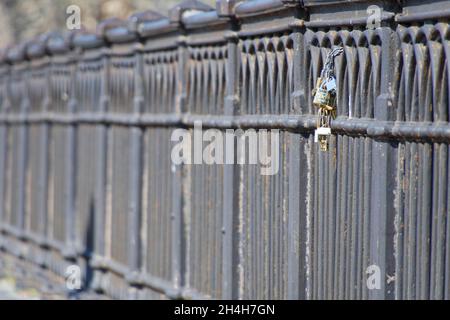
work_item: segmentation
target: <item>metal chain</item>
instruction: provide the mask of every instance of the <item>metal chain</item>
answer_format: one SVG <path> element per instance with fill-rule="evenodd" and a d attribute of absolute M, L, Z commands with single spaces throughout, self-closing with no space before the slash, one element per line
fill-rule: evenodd
<path fill-rule="evenodd" d="M 325 109 L 321 108 L 320 108 L 318 112 L 318 119 L 317 128 L 322 127 L 328 127 L 330 126 L 331 112 Z"/>
<path fill-rule="evenodd" d="M 334 76 L 334 61 L 335 57 L 339 56 L 343 51 L 343 47 L 335 47 L 328 53 L 325 64 L 321 72 L 321 78 L 324 79 L 328 79 L 333 76 Z"/>
<path fill-rule="evenodd" d="M 325 64 L 321 72 L 321 79 L 329 79 L 334 76 L 334 61 L 335 57 L 339 56 L 344 51 L 342 47 L 335 47 L 328 53 Z M 332 115 L 330 111 L 319 107 L 318 116 L 318 120 L 317 127 L 330 127 L 330 120 Z"/>

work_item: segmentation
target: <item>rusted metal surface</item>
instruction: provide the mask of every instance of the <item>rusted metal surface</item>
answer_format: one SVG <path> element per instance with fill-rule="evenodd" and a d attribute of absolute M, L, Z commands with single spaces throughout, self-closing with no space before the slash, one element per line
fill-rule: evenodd
<path fill-rule="evenodd" d="M 448 28 L 450 1 L 346 1 L 318 0 L 290 1 L 266 0 L 240 1 L 220 0 L 215 9 L 194 1 L 183 2 L 165 16 L 151 11 L 133 15 L 127 22 L 114 19 L 101 22 L 95 33 L 49 34 L 0 52 L 0 258 L 17 259 L 20 272 L 31 271 L 42 277 L 63 279 L 67 265 L 81 265 L 85 289 L 102 292 L 114 298 L 352 299 L 450 299 L 449 146 L 450 142 Z M 204 129 L 254 128 L 280 129 L 280 171 L 274 176 L 261 176 L 259 165 L 176 165 L 171 162 L 171 132 L 178 127 L 192 130 L 196 121 L 201 121 Z M 314 143 L 315 115 L 311 93 L 332 45 L 341 45 L 345 52 L 336 59 L 338 117 L 331 123 L 330 151 L 322 154 Z M 381 289 L 368 289 L 366 269 L 373 264 L 381 270 Z M 375 5 L 380 9 L 379 26 L 368 28 L 368 7 Z"/>

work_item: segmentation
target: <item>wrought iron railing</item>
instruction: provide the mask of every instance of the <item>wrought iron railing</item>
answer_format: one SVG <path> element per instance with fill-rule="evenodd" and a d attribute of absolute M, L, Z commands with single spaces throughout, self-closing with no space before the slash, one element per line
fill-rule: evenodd
<path fill-rule="evenodd" d="M 216 9 L 189 0 L 170 10 L 168 19 L 151 11 L 133 16 L 129 21 L 108 20 L 100 24 L 96 33 L 48 34 L 2 51 L 0 61 L 0 260 L 4 270 L 12 264 L 17 272 L 34 274 L 48 280 L 62 280 L 69 264 L 83 267 L 83 287 L 119 298 L 201 298 L 346 299 L 401 298 L 450 299 L 449 53 L 450 1 L 396 1 L 272 0 L 240 1 L 220 0 Z M 176 128 L 192 128 L 195 121 L 202 121 L 203 128 L 280 128 L 280 171 L 275 176 L 260 176 L 260 165 L 174 165 L 171 160 L 171 132 Z M 336 59 L 338 117 L 333 121 L 329 152 L 320 152 L 314 142 L 315 114 L 311 94 L 327 53 L 334 44 L 344 47 L 344 53 Z M 368 270 L 380 269 L 380 289 L 367 287 Z"/>

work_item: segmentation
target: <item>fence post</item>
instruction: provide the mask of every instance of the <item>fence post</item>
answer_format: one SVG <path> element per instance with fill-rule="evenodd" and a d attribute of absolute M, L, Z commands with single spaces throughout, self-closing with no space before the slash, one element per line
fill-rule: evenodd
<path fill-rule="evenodd" d="M 95 251 L 94 266 L 96 270 L 94 272 L 94 281 L 93 285 L 94 289 L 101 290 L 102 288 L 103 261 L 105 254 L 105 226 L 106 204 L 107 163 L 107 137 L 108 129 L 106 125 L 102 123 L 98 123 L 96 128 L 97 144 L 96 183 L 95 200 L 96 206 L 94 223 L 95 237 Z M 100 99 L 100 103 L 98 111 L 101 116 L 103 116 L 108 112 L 110 102 L 108 89 L 109 69 L 109 60 L 102 47 L 100 49 L 102 52 L 101 60 L 102 60 Z"/>
<path fill-rule="evenodd" d="M 289 145 L 287 153 L 290 174 L 288 178 L 288 270 L 287 299 L 306 299 L 306 225 L 308 188 L 304 186 L 308 175 L 308 166 L 305 164 L 309 161 L 305 155 L 305 151 L 308 141 L 308 137 L 298 133 L 286 132 Z M 305 103 L 305 96 L 307 88 L 305 80 L 305 63 L 304 35 L 303 16 L 304 12 L 300 12 L 300 19 L 295 20 L 296 24 L 293 25 L 294 75 L 294 84 L 293 92 L 289 92 L 291 95 L 291 106 L 289 106 L 289 113 L 293 115 L 307 114 L 308 107 Z"/>
<path fill-rule="evenodd" d="M 39 209 L 40 232 L 42 236 L 43 244 L 45 247 L 45 244 L 48 239 L 48 221 L 47 217 L 48 207 L 48 189 L 49 167 L 49 128 L 50 124 L 48 122 L 44 122 L 41 126 L 41 135 L 40 142 L 41 156 L 40 160 L 41 162 L 40 173 L 41 171 L 40 181 L 39 185 L 42 190 Z M 47 64 L 45 75 L 47 85 L 45 87 L 45 96 L 44 101 L 42 107 L 42 114 L 46 114 L 48 112 L 49 106 L 51 102 L 50 93 L 50 86 L 48 85 L 50 82 L 50 71 L 49 64 Z M 45 259 L 43 259 L 43 264 L 46 264 Z"/>
<path fill-rule="evenodd" d="M 65 228 L 66 232 L 66 243 L 64 257 L 70 261 L 75 261 L 77 254 L 75 247 L 76 237 L 76 214 L 75 210 L 76 190 L 76 176 L 77 130 L 77 124 L 71 122 L 67 128 L 66 146 L 67 162 L 65 169 L 67 178 L 65 187 L 66 191 L 66 205 L 65 209 L 66 219 L 66 224 Z M 76 82 L 76 69 L 77 65 L 75 60 L 70 57 L 70 61 L 67 62 L 71 64 L 69 68 L 70 72 L 69 100 L 67 106 L 67 115 L 72 118 L 77 111 Z"/>
<path fill-rule="evenodd" d="M 223 278 L 222 293 L 222 299 L 232 299 L 237 298 L 238 281 L 237 270 L 239 262 L 235 250 L 238 246 L 238 237 L 236 237 L 238 219 L 239 179 L 239 170 L 235 164 L 223 164 L 223 225 L 222 229 L 223 243 L 223 266 L 222 274 Z M 226 92 L 224 98 L 224 116 L 230 116 L 238 115 L 240 102 L 238 94 L 240 61 L 239 56 L 237 26 L 234 21 L 234 8 L 236 1 L 232 0 L 222 0 L 217 2 L 217 12 L 220 17 L 226 17 L 232 20 L 231 28 L 225 36 L 227 41 L 226 77 Z M 234 153 L 236 156 L 236 146 L 234 146 Z"/>
<path fill-rule="evenodd" d="M 129 201 L 129 272 L 132 278 L 139 274 L 141 263 L 141 221 L 142 199 L 143 155 L 143 131 L 141 127 L 133 126 L 130 133 L 130 162 L 129 167 L 130 177 L 129 188 L 130 186 Z M 144 108 L 144 91 L 143 68 L 144 70 L 143 56 L 140 44 L 136 44 L 134 52 L 134 89 L 133 108 L 132 112 L 134 117 L 139 117 Z"/>
<path fill-rule="evenodd" d="M 16 200 L 18 201 L 17 206 L 17 212 L 12 213 L 17 215 L 17 230 L 21 237 L 25 237 L 25 227 L 26 222 L 25 220 L 27 195 L 26 194 L 26 176 L 27 170 L 28 148 L 28 125 L 22 120 L 19 125 L 19 143 L 16 147 L 18 148 L 18 165 L 17 180 L 18 178 L 17 188 L 15 191 L 17 194 Z M 24 68 L 21 75 L 23 88 L 19 113 L 22 117 L 26 117 L 30 106 L 28 94 L 28 83 L 27 78 L 25 75 L 29 69 Z M 22 64 L 26 63 L 24 53 L 24 47 L 22 46 L 15 48 L 18 50 L 17 55 L 18 62 Z"/>
<path fill-rule="evenodd" d="M 7 106 L 6 92 L 7 76 L 7 66 L 4 60 L 5 52 L 0 52 L 0 64 L 2 64 L 0 67 L 0 74 L 2 78 L 1 82 L 0 93 L 0 117 L 2 117 L 2 121 L 0 124 L 0 233 L 2 232 L 2 228 L 4 223 L 4 210 L 5 204 L 4 200 L 6 172 L 6 161 L 7 139 L 7 123 L 5 122 L 5 118 L 7 114 L 6 106 Z M 0 239 L 0 249 L 2 244 Z"/>
<path fill-rule="evenodd" d="M 369 265 L 375 264 L 380 268 L 381 284 L 381 289 L 377 289 L 369 290 L 369 299 L 392 299 L 394 295 L 393 283 L 387 284 L 387 277 L 395 274 L 395 264 L 393 252 L 394 224 L 394 218 L 395 212 L 394 205 L 395 171 L 396 148 L 386 141 L 374 140 L 372 146 L 372 163 L 370 219 L 370 258 Z M 387 121 L 392 120 L 391 84 L 394 77 L 393 73 L 395 52 L 394 42 L 392 38 L 393 30 L 385 25 L 378 29 L 381 42 L 381 67 L 380 92 L 375 102 L 374 119 L 381 121 Z M 367 129 L 375 132 L 377 127 Z"/>
<path fill-rule="evenodd" d="M 174 289 L 176 292 L 168 293 L 174 295 L 179 294 L 184 284 L 185 256 L 185 230 L 183 214 L 183 164 L 176 166 L 172 163 L 172 210 L 171 214 L 172 226 L 172 273 Z M 176 93 L 174 112 L 179 115 L 186 111 L 187 83 L 187 69 L 188 53 L 184 37 L 181 34 L 177 42 L 178 48 L 177 92 Z"/>

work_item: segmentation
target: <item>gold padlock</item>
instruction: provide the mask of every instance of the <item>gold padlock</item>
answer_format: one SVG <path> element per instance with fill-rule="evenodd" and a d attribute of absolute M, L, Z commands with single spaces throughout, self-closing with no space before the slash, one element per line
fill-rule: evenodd
<path fill-rule="evenodd" d="M 328 111 L 332 111 L 333 116 L 334 118 L 334 112 L 333 112 L 336 108 L 336 96 L 332 92 L 328 91 L 322 78 L 318 78 L 317 81 L 315 89 L 313 90 L 314 100 L 313 98 L 313 103 L 316 107 L 321 108 L 322 108 Z"/>

